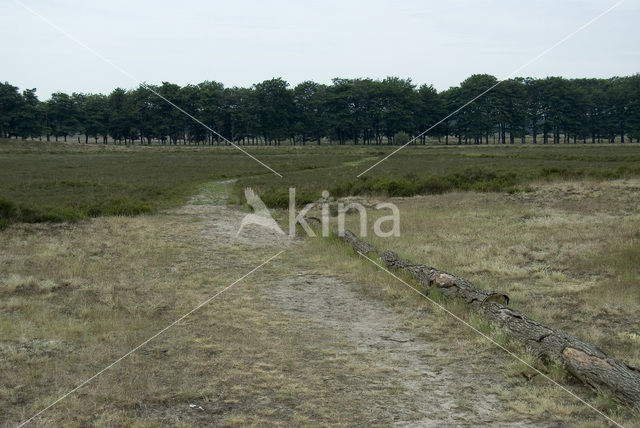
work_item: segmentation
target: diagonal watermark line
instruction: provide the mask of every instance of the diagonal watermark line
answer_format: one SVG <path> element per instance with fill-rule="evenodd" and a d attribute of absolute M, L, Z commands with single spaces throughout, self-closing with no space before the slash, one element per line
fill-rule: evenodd
<path fill-rule="evenodd" d="M 444 117 L 427 129 L 411 139 L 406 143 L 395 150 L 391 153 L 380 160 L 357 175 L 358 178 L 374 168 L 424 135 L 431 130 L 459 112 L 478 99 L 485 95 L 496 87 L 539 59 L 593 23 L 622 4 L 626 0 L 619 0 L 619 1 L 582 25 L 540 53 L 510 73 L 505 77 L 458 108 Z"/>
<path fill-rule="evenodd" d="M 271 261 L 287 250 L 282 250 L 248 272 L 220 291 L 208 298 L 173 322 L 162 329 L 123 355 L 101 370 L 89 378 L 85 380 L 58 398 L 26 420 L 20 423 L 17 428 L 24 426 L 46 411 L 96 378 L 156 338 L 186 318 L 241 281 Z"/>
<path fill-rule="evenodd" d="M 175 108 L 188 117 L 208 130 L 252 159 L 281 178 L 284 177 L 268 165 L 258 159 L 236 144 L 208 126 L 188 112 L 153 89 L 144 82 L 134 76 L 110 60 L 69 33 L 65 30 L 19 0 L 13 0 L 20 6 L 37 17 L 56 30 L 118 71 L 138 84 L 151 92 Z"/>
<path fill-rule="evenodd" d="M 415 292 L 426 299 L 431 303 L 480 335 L 487 340 L 501 349 L 514 358 L 539 374 L 554 384 L 603 417 L 620 428 L 625 428 L 620 424 L 573 392 L 568 389 L 525 361 L 516 354 L 505 347 L 489 336 L 479 330 L 434 300 L 429 297 L 418 289 L 405 281 L 383 266 L 359 251 L 357 253 L 362 257 L 366 259 L 379 268 L 390 275 Z"/>

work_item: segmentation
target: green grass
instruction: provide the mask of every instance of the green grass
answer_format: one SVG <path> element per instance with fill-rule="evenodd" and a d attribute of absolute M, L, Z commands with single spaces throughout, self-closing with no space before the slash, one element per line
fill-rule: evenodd
<path fill-rule="evenodd" d="M 283 174 L 281 179 L 233 148 L 123 147 L 7 141 L 0 141 L 0 227 L 14 221 L 61 221 L 104 215 L 132 215 L 180 205 L 196 194 L 195 204 L 221 198 L 232 185 L 236 202 L 243 202 L 241 190 L 250 185 L 272 206 L 286 206 L 289 185 L 297 186 L 298 203 L 314 200 L 324 188 L 334 195 L 359 194 L 406 196 L 418 193 L 444 193 L 432 196 L 394 200 L 402 210 L 402 237 L 395 239 L 367 238 L 380 249 L 390 247 L 409 259 L 429 264 L 472 280 L 479 286 L 509 294 L 515 309 L 595 343 L 614 356 L 636 365 L 640 359 L 637 327 L 639 246 L 637 196 L 638 180 L 593 182 L 639 175 L 640 145 L 476 147 L 407 147 L 360 179 L 354 177 L 395 148 L 383 147 L 249 148 L 253 154 Z M 18 404 L 38 408 L 39 401 L 83 377 L 82 372 L 59 370 L 58 356 L 88 370 L 113 354 L 122 355 L 119 347 L 138 344 L 146 331 L 183 310 L 174 304 L 177 283 L 184 303 L 200 302 L 217 264 L 210 263 L 209 244 L 236 261 L 232 269 L 240 271 L 250 262 L 246 247 L 220 243 L 203 232 L 212 226 L 204 216 L 192 221 L 180 214 L 124 218 L 112 217 L 80 224 L 68 233 L 65 228 L 16 228 L 0 234 L 4 242 L 5 316 L 0 322 L 17 360 L 5 359 L 11 378 L 2 394 L 20 420 Z M 62 420 L 69 414 L 81 414 L 80 421 L 122 410 L 122 418 L 135 402 L 176 403 L 175 397 L 202 397 L 188 373 L 198 378 L 215 363 L 220 376 L 208 376 L 212 396 L 228 384 L 234 398 L 250 404 L 238 410 L 240 424 L 243 410 L 254 409 L 262 393 L 255 385 L 275 385 L 265 395 L 288 403 L 292 396 L 303 397 L 314 408 L 345 416 L 353 413 L 336 407 L 349 402 L 340 395 L 338 402 L 313 403 L 326 373 L 358 380 L 370 371 L 354 377 L 340 362 L 301 378 L 313 388 L 291 392 L 288 373 L 277 371 L 272 375 L 254 366 L 257 355 L 277 367 L 290 368 L 297 360 L 304 369 L 317 367 L 296 351 L 288 337 L 297 337 L 289 318 L 279 318 L 243 296 L 262 296 L 256 291 L 219 301 L 224 310 L 204 312 L 213 317 L 192 331 L 210 331 L 216 325 L 216 344 L 176 334 L 170 349 L 196 349 L 203 358 L 178 352 L 176 365 L 147 378 L 126 381 L 124 396 L 121 382 L 100 384 L 97 407 L 86 414 L 86 396 L 65 401 L 51 420 Z M 428 307 L 416 294 L 357 257 L 343 243 L 335 240 L 312 240 L 291 258 L 303 260 L 323 275 L 348 272 L 367 294 L 395 299 L 413 318 L 416 306 L 408 304 L 410 298 Z M 527 414 L 534 420 L 549 411 L 562 421 L 575 422 L 583 407 L 567 402 L 563 392 L 522 378 L 520 365 L 512 369 L 515 386 L 505 389 L 505 400 L 515 407 L 512 414 Z M 450 319 L 443 315 L 441 323 L 417 324 L 423 330 L 451 335 Z M 526 189 L 530 182 L 557 182 L 533 186 L 525 193 L 477 193 Z M 266 330 L 238 341 L 238 319 L 245 331 Z M 477 344 L 448 339 L 477 355 Z M 489 333 L 490 325 L 475 317 L 471 323 Z M 130 364 L 146 364 L 154 354 L 143 354 Z M 286 263 L 274 271 L 277 278 L 294 265 Z M 600 406 L 618 411 L 605 394 Z M 447 302 L 447 307 L 460 315 L 465 307 Z M 442 294 L 433 289 L 429 296 L 444 304 Z M 357 216 L 346 216 L 349 229 L 356 225 Z M 237 367 L 238 355 L 250 355 L 248 360 Z M 491 333 L 501 343 L 507 340 L 498 332 Z M 263 279 L 249 285 L 260 291 Z M 238 179 L 235 184 L 218 182 L 232 177 Z M 18 348 L 24 336 L 30 348 Z M 225 263 L 222 278 L 232 274 Z M 55 382 L 40 373 L 55 373 Z M 564 374 L 550 369 L 554 380 Z M 568 178 L 593 179 L 561 183 Z M 134 325 L 138 334 L 124 335 Z M 313 335 L 308 341 L 316 346 L 319 339 Z M 372 220 L 383 213 L 372 210 Z"/>
<path fill-rule="evenodd" d="M 0 228 L 15 221 L 30 222 L 75 220 L 104 215 L 132 215 L 148 213 L 183 204 L 206 183 L 232 177 L 254 176 L 259 179 L 268 175 L 278 177 L 244 154 L 233 148 L 226 147 L 208 148 L 177 147 L 138 147 L 134 148 L 54 143 L 25 142 L 13 140 L 0 140 Z M 333 165 L 336 158 L 334 153 L 317 150 L 299 150 L 295 148 L 257 148 L 253 154 L 283 175 L 292 170 L 312 170 Z M 346 161 L 357 161 L 357 153 L 346 153 L 338 159 Z"/>
<path fill-rule="evenodd" d="M 381 252 L 386 249 L 394 250 L 403 258 L 438 268 L 469 280 L 479 287 L 510 295 L 511 307 L 540 322 L 566 331 L 601 348 L 609 355 L 636 367 L 640 366 L 640 336 L 637 331 L 640 299 L 640 216 L 638 192 L 640 178 L 609 181 L 585 180 L 532 184 L 530 191 L 515 194 L 499 193 L 457 192 L 392 200 L 401 212 L 401 236 L 381 238 L 373 235 L 371 225 L 389 211 L 368 210 L 368 235 L 365 239 Z M 385 275 L 334 238 L 310 240 L 309 248 L 298 257 L 317 263 L 319 272 L 348 272 L 367 294 L 388 299 L 408 311 L 425 302 L 395 278 Z M 581 426 L 572 415 L 582 404 L 575 402 L 559 404 L 567 395 L 537 375 L 526 366 L 516 362 L 506 371 L 510 384 L 501 394 L 513 411 L 527 413 L 534 419 L 548 412 L 564 419 L 564 425 Z M 429 297 L 538 368 L 563 385 L 576 388 L 575 382 L 557 361 L 539 361 L 523 346 L 471 310 L 461 301 L 444 299 L 441 290 L 431 288 Z M 636 426 L 639 418 L 605 392 L 598 394 L 572 389 L 625 426 Z M 359 215 L 347 215 L 346 229 L 359 231 Z M 468 330 L 469 340 L 478 340 L 476 345 L 466 345 L 476 350 L 487 344 L 485 340 Z M 356 202 L 373 204 L 386 198 L 355 198 Z M 453 324 L 450 315 L 442 314 L 441 324 L 449 328 Z M 399 273 L 400 277 L 415 286 L 420 287 L 412 278 Z M 428 331 L 437 330 L 438 322 L 431 322 Z M 319 207 L 309 215 L 319 217 Z"/>
<path fill-rule="evenodd" d="M 287 207 L 287 187 L 296 187 L 296 204 L 301 205 L 319 198 L 322 190 L 328 190 L 333 197 L 354 195 L 409 196 L 420 194 L 439 194 L 455 190 L 489 192 L 500 191 L 516 192 L 528 189 L 527 183 L 539 181 L 556 181 L 587 178 L 602 180 L 616 179 L 640 175 L 640 144 L 627 145 L 489 146 L 408 147 L 398 152 L 359 178 L 359 174 L 391 151 L 383 147 L 357 147 L 335 152 L 336 159 L 335 166 L 311 171 L 296 171 L 279 180 L 272 177 L 238 179 L 235 190 L 236 197 L 240 200 L 242 188 L 249 186 L 258 189 L 263 201 L 270 207 Z M 341 162 L 340 156 L 348 151 L 360 153 L 361 162 Z"/>
<path fill-rule="evenodd" d="M 305 147 L 250 147 L 251 153 L 285 176 L 280 178 L 232 147 L 130 147 L 0 140 L 0 229 L 12 222 L 66 221 L 106 215 L 132 215 L 148 213 L 183 204 L 207 183 L 233 177 L 238 179 L 231 192 L 230 202 L 244 203 L 242 190 L 248 186 L 253 187 L 269 207 L 288 207 L 288 187 L 296 187 L 296 203 L 302 205 L 318 199 L 322 190 L 329 190 L 332 196 L 365 195 L 408 196 L 419 194 L 439 194 L 454 190 L 489 191 L 519 191 L 527 188 L 526 184 L 535 181 L 554 181 L 578 178 L 613 179 L 640 175 L 640 145 L 485 146 L 407 147 L 359 178 L 358 174 L 395 149 L 387 146 Z"/>

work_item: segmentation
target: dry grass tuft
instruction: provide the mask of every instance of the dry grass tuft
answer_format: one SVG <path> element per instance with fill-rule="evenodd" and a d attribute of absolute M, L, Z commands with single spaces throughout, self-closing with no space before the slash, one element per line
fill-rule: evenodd
<path fill-rule="evenodd" d="M 575 182 L 532 185 L 530 192 L 510 194 L 455 193 L 408 198 L 393 198 L 401 212 L 401 238 L 380 238 L 373 236 L 371 225 L 379 215 L 389 215 L 369 210 L 369 241 L 380 250 L 392 249 L 404 257 L 465 277 L 481 287 L 508 294 L 514 307 L 536 319 L 566 330 L 587 341 L 595 343 L 610 354 L 635 366 L 640 366 L 639 328 L 637 310 L 640 299 L 640 192 L 640 181 L 632 179 L 607 182 Z M 584 406 L 567 398 L 567 394 L 535 376 L 529 377 L 521 363 L 514 362 L 507 371 L 506 378 L 512 382 L 508 388 L 496 386 L 514 413 L 540 417 L 546 414 L 559 415 L 564 422 L 578 423 L 585 414 Z M 397 281 L 391 280 L 367 262 L 362 262 L 332 240 L 316 241 L 310 256 L 338 271 L 350 271 L 367 293 L 395 302 L 408 312 L 429 309 L 422 300 Z M 446 306 L 479 329 L 533 361 L 525 349 L 520 348 L 499 331 L 495 331 L 459 304 L 452 302 Z M 629 420 L 635 418 L 613 401 L 573 385 L 575 390 L 615 417 Z M 571 385 L 572 381 L 556 363 L 543 367 L 554 379 Z M 470 332 L 467 339 L 481 347 L 490 346 Z M 348 227 L 357 231 L 358 216 L 347 216 Z M 443 314 L 440 322 L 452 328 L 455 321 Z M 374 200 L 353 198 L 369 206 L 374 205 Z M 429 330 L 438 331 L 438 325 L 428 325 Z M 441 301 L 439 296 L 433 295 L 434 300 Z"/>

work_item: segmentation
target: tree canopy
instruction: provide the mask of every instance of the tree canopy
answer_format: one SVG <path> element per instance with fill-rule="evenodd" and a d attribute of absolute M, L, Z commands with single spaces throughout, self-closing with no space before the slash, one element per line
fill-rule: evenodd
<path fill-rule="evenodd" d="M 640 74 L 606 79 L 515 78 L 499 82 L 494 76 L 475 73 L 458 86 L 439 92 L 429 85 L 416 86 L 410 79 L 388 77 L 382 80 L 335 78 L 330 85 L 306 81 L 292 87 L 280 77 L 258 83 L 249 88 L 225 88 L 223 84 L 212 81 L 182 87 L 168 82 L 156 86 L 144 85 L 132 90 L 116 88 L 109 95 L 55 92 L 47 101 L 38 101 L 35 89 L 20 90 L 8 82 L 0 83 L 0 137 L 64 139 L 71 135 L 82 135 L 85 143 L 111 140 L 127 144 L 138 141 L 142 144 L 221 144 L 219 135 L 241 144 L 281 145 L 285 141 L 296 145 L 326 141 L 342 144 L 400 144 L 405 136 L 421 136 L 416 142 L 424 144 L 428 138 L 449 143 L 450 135 L 460 144 L 488 144 L 490 140 L 503 144 L 530 141 L 537 143 L 631 141 L 640 139 Z M 156 93 L 176 104 L 215 131 L 211 131 L 194 121 L 161 98 Z M 437 122 L 489 89 L 488 92 L 436 126 Z"/>

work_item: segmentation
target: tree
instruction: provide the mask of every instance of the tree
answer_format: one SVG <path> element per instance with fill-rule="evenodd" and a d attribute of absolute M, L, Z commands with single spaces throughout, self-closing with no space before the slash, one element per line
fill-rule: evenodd
<path fill-rule="evenodd" d="M 267 143 L 272 141 L 279 145 L 283 139 L 291 134 L 291 123 L 293 116 L 294 108 L 293 97 L 291 93 L 288 89 L 289 84 L 281 78 L 275 78 L 258 83 L 253 87 L 255 95 L 257 119 L 261 133 Z"/>
<path fill-rule="evenodd" d="M 575 145 L 579 137 L 582 141 L 588 134 L 588 130 L 586 126 L 588 114 L 588 106 L 589 98 L 585 87 L 575 80 L 570 80 L 567 93 L 568 101 L 568 108 L 566 113 L 565 132 L 567 143 L 572 139 Z"/>
<path fill-rule="evenodd" d="M 382 81 L 383 95 L 384 102 L 382 120 L 385 133 L 389 142 L 393 143 L 393 136 L 400 131 L 412 131 L 415 127 L 413 116 L 419 105 L 419 100 L 415 91 L 415 85 L 411 84 L 411 79 L 402 79 L 395 77 L 388 77 Z"/>
<path fill-rule="evenodd" d="M 8 138 L 16 134 L 17 122 L 19 118 L 19 112 L 22 106 L 22 100 L 18 88 L 6 82 L 4 83 L 0 83 L 0 137 Z"/>
<path fill-rule="evenodd" d="M 198 86 L 194 85 L 188 85 L 181 88 L 179 98 L 182 103 L 180 106 L 191 115 L 201 121 L 202 116 L 204 109 L 202 94 Z M 199 123 L 193 120 L 187 120 L 185 123 L 185 130 L 189 142 L 194 142 L 199 143 L 204 142 L 207 137 L 207 129 Z M 184 140 L 186 144 L 186 137 Z"/>
<path fill-rule="evenodd" d="M 222 113 L 221 124 L 222 135 L 226 138 L 232 141 L 238 139 L 243 140 L 252 135 L 258 135 L 262 133 L 267 143 L 267 135 L 271 136 L 270 131 L 265 131 L 262 125 L 259 121 L 259 108 L 256 104 L 255 95 L 251 89 L 234 87 L 224 89 L 221 109 Z M 277 114 L 277 110 L 272 110 Z"/>
<path fill-rule="evenodd" d="M 243 144 L 260 134 L 259 114 L 257 109 L 256 94 L 249 88 L 238 88 L 235 93 L 236 107 L 234 116 L 235 126 L 234 125 L 235 132 L 232 136 L 232 139 L 239 141 Z M 288 123 L 282 124 L 282 128 L 274 132 L 279 136 L 275 139 L 279 142 L 278 138 L 284 139 L 289 136 L 290 129 Z M 291 115 L 292 106 L 287 106 L 287 116 Z"/>
<path fill-rule="evenodd" d="M 463 136 L 465 140 L 472 139 L 475 144 L 480 144 L 484 136 L 488 140 L 488 136 L 491 132 L 493 128 L 495 116 L 493 114 L 494 110 L 499 109 L 500 103 L 496 102 L 497 96 L 492 91 L 476 99 L 455 115 L 456 127 L 458 131 L 459 141 Z M 463 106 L 468 102 L 489 89 L 497 83 L 497 79 L 493 76 L 485 74 L 477 74 L 471 76 L 461 83 L 459 91 L 456 92 L 456 107 L 451 109 L 454 110 Z"/>
<path fill-rule="evenodd" d="M 84 94 L 78 93 L 73 92 L 71 96 L 72 110 L 73 117 L 74 121 L 74 132 L 84 133 L 85 137 L 85 143 L 88 143 L 88 136 L 86 127 L 87 117 L 86 98 L 88 97 Z"/>
<path fill-rule="evenodd" d="M 570 98 L 568 81 L 560 77 L 549 77 L 542 80 L 541 100 L 543 123 L 543 142 L 546 144 L 548 140 L 548 132 L 552 131 L 553 141 L 554 144 L 560 144 L 560 136 L 565 130 L 570 108 L 569 101 Z"/>
<path fill-rule="evenodd" d="M 297 85 L 293 91 L 294 115 L 293 129 L 295 134 L 300 136 L 302 144 L 309 140 L 314 139 L 319 145 L 323 136 L 326 131 L 328 122 L 326 104 L 327 86 L 310 81 L 306 81 Z"/>
<path fill-rule="evenodd" d="M 359 144 L 361 140 L 366 144 L 370 142 L 372 138 L 378 137 L 381 131 L 383 117 L 382 116 L 382 107 L 384 100 L 384 95 L 381 82 L 376 82 L 370 79 L 354 79 L 349 81 L 347 108 L 351 116 L 349 133 L 354 144 Z"/>
<path fill-rule="evenodd" d="M 464 80 L 460 85 L 439 93 L 430 85 L 414 86 L 410 79 L 388 77 L 382 80 L 335 78 L 329 86 L 310 81 L 302 82 L 293 89 L 281 78 L 266 80 L 249 88 L 225 88 L 221 83 L 209 81 L 183 87 L 167 82 L 154 86 L 143 84 L 134 90 L 115 89 L 109 95 L 56 92 L 45 102 L 38 101 L 35 88 L 22 91 L 7 82 L 0 84 L 0 137 L 37 137 L 54 135 L 56 139 L 76 133 L 83 133 L 85 144 L 101 135 L 105 144 L 109 137 L 126 144 L 140 138 L 142 143 L 150 144 L 155 140 L 172 144 L 212 144 L 228 138 L 241 144 L 280 144 L 284 141 L 304 144 L 312 140 L 319 144 L 325 136 L 342 144 L 381 144 L 385 138 L 388 144 L 400 143 L 395 137 L 400 131 L 416 137 L 425 145 L 427 135 L 436 136 L 447 144 L 449 135 L 457 136 L 458 142 L 489 143 L 489 137 L 498 135 L 500 142 L 505 143 L 508 134 L 510 143 L 531 135 L 536 145 L 540 134 L 545 145 L 552 136 L 554 143 L 583 141 L 600 142 L 602 138 L 624 142 L 640 138 L 640 75 L 607 79 L 517 78 L 499 82 L 493 75 L 475 74 Z M 446 114 L 460 109 L 456 113 L 434 127 Z"/>
<path fill-rule="evenodd" d="M 424 84 L 418 90 L 418 95 L 419 103 L 417 109 L 417 116 L 415 120 L 416 134 L 421 133 L 434 126 L 439 121 L 447 115 L 444 97 L 440 96 L 432 85 Z M 421 137 L 421 143 L 425 145 L 426 135 L 434 135 L 439 137 L 446 133 L 446 122 L 433 128 L 426 134 Z"/>
<path fill-rule="evenodd" d="M 505 144 L 506 131 L 508 130 L 510 144 L 514 144 L 515 138 L 520 137 L 524 143 L 526 128 L 526 111 L 527 106 L 526 99 L 526 90 L 522 79 L 509 79 L 502 82 L 493 89 L 490 98 L 492 99 L 496 120 L 500 128 L 501 143 Z"/>
<path fill-rule="evenodd" d="M 146 141 L 147 144 L 151 144 L 152 139 L 162 139 L 163 120 L 160 105 L 166 102 L 155 94 L 144 85 L 140 85 L 138 88 L 127 94 L 125 98 L 128 98 L 128 102 L 130 111 L 128 114 L 133 116 L 130 126 L 134 127 L 139 135 L 142 144 Z M 95 108 L 99 108 L 98 104 Z"/>
<path fill-rule="evenodd" d="M 27 89 L 23 91 L 19 108 L 16 119 L 16 134 L 24 138 L 30 137 L 32 138 L 40 136 L 42 131 L 42 124 L 38 107 L 40 103 L 36 95 L 36 88 L 31 89 Z"/>
<path fill-rule="evenodd" d="M 208 127 L 219 133 L 222 132 L 223 114 L 222 110 L 224 95 L 224 87 L 222 83 L 208 81 L 198 84 L 198 90 L 200 94 L 202 104 L 201 119 Z M 218 135 L 208 132 L 208 138 L 211 145 L 214 138 L 219 144 L 220 140 Z"/>
<path fill-rule="evenodd" d="M 625 143 L 625 136 L 630 119 L 629 115 L 632 102 L 627 92 L 628 84 L 627 78 L 616 78 L 611 79 L 611 85 L 609 89 L 609 99 L 611 107 L 612 119 L 611 127 L 609 131 L 609 137 L 611 142 L 615 140 L 615 135 L 620 135 L 621 139 L 621 142 Z"/>
<path fill-rule="evenodd" d="M 338 140 L 340 145 L 346 144 L 347 139 L 355 128 L 354 120 L 355 116 L 355 105 L 352 91 L 353 81 L 348 79 L 337 79 L 337 77 L 327 91 L 326 103 L 328 115 L 328 126 L 330 136 Z"/>
<path fill-rule="evenodd" d="M 67 137 L 77 131 L 79 124 L 77 119 L 78 117 L 74 100 L 67 93 L 57 92 L 52 94 L 51 98 L 47 101 L 48 105 L 48 117 L 52 133 L 57 141 L 59 137 L 63 137 L 65 142 L 67 141 Z"/>
<path fill-rule="evenodd" d="M 640 142 L 640 74 L 636 74 L 625 79 L 625 92 L 629 100 L 627 116 L 627 127 L 629 136 L 631 140 L 635 138 L 636 142 Z"/>
<path fill-rule="evenodd" d="M 444 111 L 451 112 L 456 110 L 460 104 L 460 87 L 452 87 L 440 93 L 439 96 L 441 98 Z M 443 132 L 445 136 L 445 145 L 448 145 L 448 139 L 449 135 L 460 135 L 460 131 L 458 128 L 458 119 L 453 115 L 444 120 L 441 126 L 443 126 Z M 444 116 L 447 116 L 451 113 L 448 113 Z M 460 136 L 458 141 L 460 144 Z"/>
<path fill-rule="evenodd" d="M 540 130 L 540 127 L 543 115 L 542 92 L 542 88 L 541 81 L 536 79 L 528 78 L 523 81 L 525 87 L 526 97 L 525 107 L 526 111 L 526 119 L 527 125 L 531 133 L 533 139 L 533 143 L 537 145 L 537 136 Z"/>
<path fill-rule="evenodd" d="M 117 88 L 108 96 L 108 105 L 110 110 L 109 125 L 109 133 L 113 139 L 119 142 L 123 141 L 127 144 L 129 139 L 137 135 L 132 98 L 123 88 Z"/>

